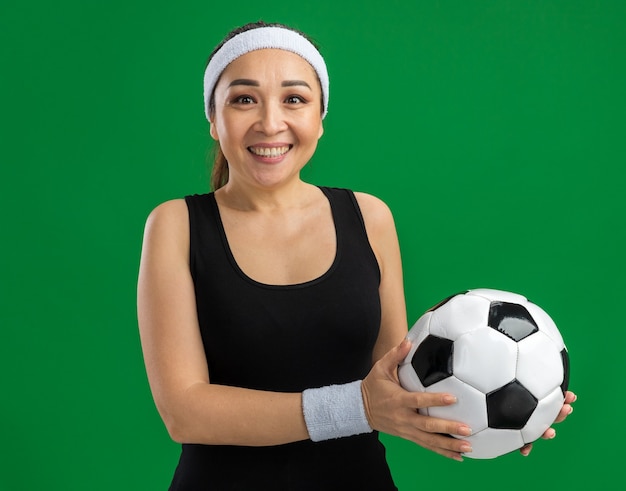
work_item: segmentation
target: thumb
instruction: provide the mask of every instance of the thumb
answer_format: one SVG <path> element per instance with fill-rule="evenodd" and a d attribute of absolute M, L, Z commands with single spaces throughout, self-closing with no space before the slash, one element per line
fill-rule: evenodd
<path fill-rule="evenodd" d="M 411 348 L 411 343 L 406 337 L 399 345 L 393 348 L 384 355 L 380 361 L 384 364 L 385 368 L 394 371 L 400 363 L 401 364 L 409 353 Z"/>

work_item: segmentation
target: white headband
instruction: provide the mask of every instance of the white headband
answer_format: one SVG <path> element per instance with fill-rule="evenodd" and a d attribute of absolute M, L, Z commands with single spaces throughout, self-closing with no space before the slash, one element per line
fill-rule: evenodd
<path fill-rule="evenodd" d="M 324 107 L 322 118 L 327 114 L 329 94 L 329 80 L 326 65 L 321 55 L 314 45 L 303 36 L 292 30 L 279 27 L 262 27 L 245 31 L 228 40 L 212 57 L 206 69 L 204 76 L 204 106 L 207 119 L 209 119 L 209 101 L 219 77 L 229 64 L 241 56 L 252 51 L 262 49 L 280 49 L 292 52 L 303 58 L 314 68 L 320 81 Z"/>

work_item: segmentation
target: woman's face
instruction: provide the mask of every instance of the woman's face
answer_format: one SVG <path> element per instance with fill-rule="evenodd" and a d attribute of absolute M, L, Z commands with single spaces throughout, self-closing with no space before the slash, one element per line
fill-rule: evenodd
<path fill-rule="evenodd" d="M 229 164 L 229 183 L 243 181 L 253 185 L 272 188 L 299 177 L 300 171 L 312 156 L 323 131 L 321 116 L 321 88 L 315 71 L 304 59 L 294 53 L 277 49 L 263 49 L 250 52 L 233 61 L 223 72 L 214 92 L 215 110 L 211 118 L 211 136 L 218 141 Z"/>

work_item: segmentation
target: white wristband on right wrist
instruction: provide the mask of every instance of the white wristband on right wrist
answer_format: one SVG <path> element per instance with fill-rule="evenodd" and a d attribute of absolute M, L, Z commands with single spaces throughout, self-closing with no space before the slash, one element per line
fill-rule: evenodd
<path fill-rule="evenodd" d="M 345 384 L 325 386 L 320 388 L 308 389 L 302 393 L 302 404 L 305 421 L 311 440 L 315 442 L 372 432 L 366 416 L 361 389 L 362 380 Z"/>

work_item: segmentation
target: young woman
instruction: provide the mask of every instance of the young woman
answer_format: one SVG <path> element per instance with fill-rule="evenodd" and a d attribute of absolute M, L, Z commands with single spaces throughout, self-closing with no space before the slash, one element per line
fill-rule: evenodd
<path fill-rule="evenodd" d="M 457 461 L 471 448 L 467 442 L 445 434 L 469 435 L 472 430 L 461 423 L 421 416 L 416 408 L 454 404 L 454 394 L 408 393 L 399 386 L 396 367 L 409 351 L 400 254 L 392 216 L 386 204 L 371 195 L 303 183 L 299 173 L 314 154 L 328 106 L 329 87 L 326 66 L 318 50 L 304 35 L 284 26 L 255 23 L 233 31 L 211 56 L 205 75 L 205 109 L 217 150 L 212 180 L 214 192 L 166 202 L 152 211 L 146 226 L 138 286 L 138 317 L 146 367 L 156 405 L 173 440 L 182 443 L 182 454 L 171 485 L 172 490 L 243 489 L 370 489 L 381 491 L 395 488 L 377 432 L 381 431 L 402 437 Z M 574 395 L 569 393 L 559 419 L 570 413 Z"/>

